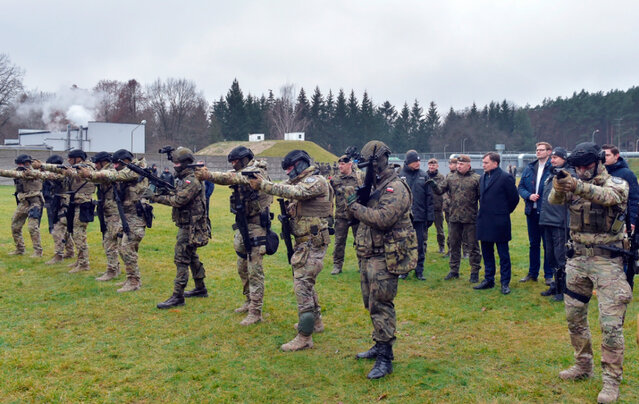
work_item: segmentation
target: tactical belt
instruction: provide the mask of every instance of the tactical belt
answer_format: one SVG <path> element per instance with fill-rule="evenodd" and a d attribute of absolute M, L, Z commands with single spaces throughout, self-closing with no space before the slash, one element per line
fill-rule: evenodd
<path fill-rule="evenodd" d="M 575 255 L 585 256 L 590 257 L 595 256 L 599 256 L 607 258 L 616 258 L 621 256 L 621 254 L 605 249 L 599 247 L 595 245 L 588 245 L 575 243 L 574 248 Z M 608 246 L 622 248 L 622 243 L 613 243 Z"/>
<path fill-rule="evenodd" d="M 261 224 L 260 219 L 260 215 L 255 215 L 247 217 L 247 224 L 256 224 L 260 225 Z M 234 230 L 238 230 L 238 225 L 235 223 L 232 224 L 232 229 Z"/>
<path fill-rule="evenodd" d="M 575 292 L 571 290 L 566 287 L 566 288 L 564 293 L 569 296 L 585 304 L 587 304 L 591 298 L 591 296 L 586 296 Z"/>
<path fill-rule="evenodd" d="M 323 232 L 328 231 L 328 228 L 323 228 L 325 229 L 319 230 L 315 233 L 311 232 L 312 233 L 302 236 L 295 236 L 295 241 L 296 245 L 299 244 L 309 241 L 312 237 L 320 235 Z"/>

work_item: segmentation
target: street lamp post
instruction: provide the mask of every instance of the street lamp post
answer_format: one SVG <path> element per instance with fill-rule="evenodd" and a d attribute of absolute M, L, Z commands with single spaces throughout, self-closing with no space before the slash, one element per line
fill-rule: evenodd
<path fill-rule="evenodd" d="M 465 142 L 466 142 L 468 138 L 464 138 L 462 141 L 462 153 L 465 153 Z"/>
<path fill-rule="evenodd" d="M 595 143 L 595 134 L 599 132 L 599 131 L 600 130 L 596 129 L 594 131 L 593 129 L 592 136 L 592 143 Z"/>
<path fill-rule="evenodd" d="M 132 154 L 133 152 L 133 135 L 135 130 L 139 127 L 146 124 L 146 120 L 142 120 L 138 125 L 134 127 L 131 131 L 130 139 L 131 139 L 131 148 L 130 150 Z"/>
<path fill-rule="evenodd" d="M 445 144 L 444 147 L 444 160 L 447 160 L 446 151 L 446 147 L 447 149 L 448 144 Z"/>

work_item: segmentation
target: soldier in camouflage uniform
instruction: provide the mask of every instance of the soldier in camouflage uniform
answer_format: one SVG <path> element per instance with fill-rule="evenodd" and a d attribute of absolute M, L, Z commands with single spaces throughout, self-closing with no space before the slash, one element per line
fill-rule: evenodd
<path fill-rule="evenodd" d="M 238 146 L 229 153 L 228 160 L 235 170 L 226 173 L 218 172 L 210 172 L 206 169 L 196 170 L 196 177 L 202 181 L 207 180 L 222 185 L 237 185 L 246 218 L 251 247 L 251 253 L 247 254 L 244 240 L 239 228 L 235 225 L 234 247 L 237 255 L 237 270 L 243 285 L 243 293 L 246 298 L 245 303 L 235 311 L 239 313 L 248 312 L 247 317 L 239 324 L 250 325 L 262 321 L 262 311 L 264 292 L 264 274 L 262 262 L 266 249 L 266 239 L 267 231 L 270 227 L 271 218 L 269 208 L 273 201 L 273 197 L 264 192 L 253 190 L 250 186 L 248 176 L 240 174 L 244 172 L 254 174 L 258 173 L 264 178 L 271 180 L 268 176 L 266 162 L 261 160 L 255 160 L 253 152 L 244 146 Z M 232 196 L 231 206 L 232 212 L 236 203 Z"/>
<path fill-rule="evenodd" d="M 397 292 L 398 279 L 397 270 L 400 265 L 413 269 L 417 262 L 417 240 L 410 217 L 412 202 L 412 196 L 409 186 L 399 178 L 393 167 L 388 165 L 390 150 L 382 141 L 370 141 L 361 149 L 362 162 L 359 166 L 368 165 L 369 158 L 374 157 L 372 166 L 367 166 L 365 170 L 374 170 L 375 174 L 370 199 L 366 206 L 353 201 L 349 206 L 349 210 L 360 223 L 356 237 L 356 246 L 360 269 L 361 288 L 364 306 L 369 311 L 374 330 L 372 335 L 375 345 L 367 351 L 356 355 L 357 359 L 376 359 L 375 365 L 368 375 L 368 379 L 376 379 L 392 373 L 393 350 L 392 346 L 395 340 L 396 316 L 393 300 Z M 405 263 L 407 253 L 412 258 Z"/>
<path fill-rule="evenodd" d="M 480 194 L 479 183 L 480 176 L 473 171 L 470 166 L 470 157 L 466 155 L 459 155 L 456 173 L 449 175 L 440 185 L 432 180 L 428 180 L 436 194 L 442 194 L 448 192 L 450 200 L 449 230 L 450 250 L 450 273 L 444 278 L 447 280 L 459 278 L 459 271 L 461 256 L 462 240 L 470 247 L 469 251 L 471 271 L 470 282 L 477 283 L 481 266 L 481 257 L 477 240 L 475 226 L 478 209 L 478 203 Z"/>
<path fill-rule="evenodd" d="M 444 246 L 445 242 L 445 237 L 443 225 L 444 223 L 444 211 L 443 207 L 444 195 L 440 195 L 433 193 L 434 221 L 439 249 L 439 253 L 444 254 L 445 252 Z M 428 168 L 427 175 L 434 181 L 440 183 L 446 179 L 442 174 L 438 172 L 438 161 L 434 158 L 428 159 Z"/>
<path fill-rule="evenodd" d="M 49 222 L 49 229 L 54 241 L 54 254 L 52 258 L 44 264 L 51 265 L 61 262 L 65 259 L 74 257 L 74 242 L 71 234 L 67 231 L 66 216 L 68 205 L 69 195 L 64 193 L 67 188 L 67 179 L 64 175 L 38 170 L 25 171 L 29 178 L 43 180 L 43 194 Z M 64 159 L 58 155 L 52 155 L 45 161 L 49 164 L 61 165 Z"/>
<path fill-rule="evenodd" d="M 44 200 L 42 193 L 42 181 L 38 179 L 29 178 L 28 173 L 34 170 L 30 167 L 33 160 L 29 155 L 18 155 L 14 162 L 18 166 L 16 170 L 0 170 L 0 176 L 14 178 L 15 190 L 15 195 L 17 206 L 12 218 L 11 225 L 12 234 L 15 245 L 15 250 L 9 253 L 9 255 L 23 255 L 25 252 L 25 246 L 22 234 L 22 229 L 26 220 L 28 220 L 28 227 L 34 251 L 31 257 L 41 257 L 43 253 L 39 228 L 41 219 Z"/>
<path fill-rule="evenodd" d="M 95 166 L 92 162 L 86 161 L 87 156 L 85 152 L 81 150 L 71 150 L 68 154 L 68 162 L 72 167 L 61 166 L 54 164 L 42 163 L 36 159 L 33 164 L 34 168 L 39 168 L 43 170 L 63 175 L 67 177 L 66 184 L 66 192 L 69 196 L 69 205 L 67 208 L 67 223 L 73 213 L 73 219 L 72 236 L 78 252 L 77 261 L 69 266 L 73 268 L 68 273 L 75 273 L 89 270 L 89 254 L 86 231 L 89 222 L 94 221 L 94 212 L 93 195 L 95 191 L 95 185 L 88 181 L 81 178 L 77 175 L 77 167 L 85 167 L 90 170 L 94 170 Z"/>
<path fill-rule="evenodd" d="M 578 144 L 568 160 L 576 170 L 578 180 L 565 171 L 565 177 L 555 176 L 549 198 L 551 204 L 568 204 L 570 216 L 570 233 L 573 243 L 574 255 L 567 260 L 565 302 L 566 314 L 576 365 L 559 373 L 560 378 L 567 380 L 593 377 L 593 355 L 590 330 L 588 323 L 588 303 L 595 289 L 599 304 L 599 320 L 602 332 L 601 357 L 603 387 L 598 397 L 598 403 L 608 403 L 616 401 L 619 396 L 619 385 L 622 379 L 622 370 L 624 351 L 623 325 L 627 306 L 632 298 L 632 292 L 623 271 L 623 261 L 621 255 L 607 248 L 614 247 L 623 248 L 625 230 L 622 216 L 626 210 L 629 191 L 628 183 L 620 178 L 610 176 L 602 163 L 605 155 L 597 145 L 589 142 Z"/>
<path fill-rule="evenodd" d="M 287 209 L 291 219 L 291 229 L 295 239 L 295 251 L 290 261 L 294 271 L 294 287 L 298 305 L 298 334 L 293 340 L 281 346 L 282 351 L 295 351 L 313 347 L 312 333 L 324 330 L 318 296 L 315 287 L 316 279 L 323 267 L 323 260 L 330 240 L 328 220 L 333 211 L 333 192 L 329 183 L 311 163 L 310 156 L 303 150 L 293 150 L 286 155 L 282 162 L 282 167 L 287 173 L 290 179 L 284 184 L 275 184 L 258 175 L 256 179 L 250 179 L 251 186 L 255 189 L 290 200 Z"/>
<path fill-rule="evenodd" d="M 205 185 L 195 177 L 193 168 L 189 167 L 195 160 L 190 148 L 178 147 L 172 156 L 176 180 L 176 189 L 174 193 L 166 195 L 153 195 L 150 201 L 172 206 L 172 219 L 178 228 L 176 240 L 174 259 L 176 267 L 176 275 L 173 294 L 169 299 L 156 305 L 161 310 L 184 305 L 184 297 L 208 297 L 208 292 L 204 283 L 205 271 L 197 253 L 197 248 L 205 246 L 211 237 L 211 228 L 206 209 Z M 193 277 L 195 285 L 194 289 L 185 293 L 184 291 L 188 282 L 189 266 Z"/>
<path fill-rule="evenodd" d="M 352 215 L 347 208 L 345 190 L 351 188 L 356 188 L 362 184 L 362 179 L 359 171 L 353 170 L 353 164 L 348 156 L 344 155 L 339 158 L 339 174 L 333 176 L 330 182 L 334 190 L 335 196 L 335 243 L 333 255 L 333 269 L 330 275 L 336 275 L 341 274 L 344 260 L 345 247 L 349 229 L 352 228 L 353 236 L 357 235 L 358 222 L 353 220 Z"/>
<path fill-rule="evenodd" d="M 148 187 L 148 180 L 128 168 L 125 164 L 133 164 L 141 168 L 146 168 L 146 163 L 144 159 L 138 160 L 128 150 L 120 149 L 113 153 L 113 166 L 107 168 L 110 164 L 102 166 L 102 170 L 94 171 L 83 168 L 79 169 L 79 176 L 98 184 L 101 191 L 105 188 L 103 196 L 105 200 L 105 220 L 107 227 L 107 234 L 110 238 L 109 243 L 104 245 L 107 256 L 115 251 L 119 254 L 125 266 L 127 279 L 117 292 L 128 292 L 138 290 L 141 286 L 138 262 L 138 248 L 145 235 L 145 229 L 151 216 L 150 207 L 143 196 Z M 111 262 L 106 272 L 96 280 L 107 281 L 113 279 L 118 275 L 119 265 L 116 255 L 115 263 Z M 114 240 L 109 231 L 116 232 Z M 106 211 L 108 206 L 109 212 L 108 217 Z M 121 209 L 123 217 L 119 214 Z M 115 207 L 115 213 L 111 209 Z"/>
<path fill-rule="evenodd" d="M 447 253 L 446 251 L 445 257 L 450 257 L 450 243 L 449 239 L 450 235 L 450 197 L 448 192 L 442 194 L 442 208 L 447 225 L 448 235 L 446 239 Z M 448 177 L 453 175 L 456 171 L 457 167 L 457 158 L 452 156 L 449 160 L 449 172 L 444 179 L 448 178 Z M 437 195 L 434 191 L 433 195 Z"/>

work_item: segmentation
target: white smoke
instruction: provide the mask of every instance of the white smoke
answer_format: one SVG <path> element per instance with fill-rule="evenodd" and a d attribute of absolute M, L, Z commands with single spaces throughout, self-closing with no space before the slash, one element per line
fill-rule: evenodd
<path fill-rule="evenodd" d="M 103 93 L 82 89 L 75 86 L 71 88 L 62 88 L 58 92 L 51 94 L 45 94 L 35 97 L 31 97 L 25 102 L 20 104 L 16 112 L 20 116 L 25 118 L 36 114 L 41 117 L 46 129 L 51 130 L 63 130 L 66 126 L 69 123 L 75 126 L 87 126 L 88 122 L 94 120 L 98 114 L 98 108 L 103 97 Z"/>

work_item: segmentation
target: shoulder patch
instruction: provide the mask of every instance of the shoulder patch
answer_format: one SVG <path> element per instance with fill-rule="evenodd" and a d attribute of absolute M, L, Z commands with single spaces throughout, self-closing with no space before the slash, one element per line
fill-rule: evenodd
<path fill-rule="evenodd" d="M 315 177 L 311 176 L 307 178 L 303 181 L 306 183 L 312 184 L 313 183 L 317 181 L 317 179 Z"/>
<path fill-rule="evenodd" d="M 622 184 L 626 181 L 624 179 L 617 177 L 613 177 L 615 176 L 611 177 L 612 182 L 616 184 Z"/>
<path fill-rule="evenodd" d="M 187 179 L 184 181 L 186 184 L 190 184 L 191 182 L 191 181 Z"/>
<path fill-rule="evenodd" d="M 391 193 L 393 193 L 394 192 L 394 188 L 389 186 L 386 188 L 386 192 Z"/>

